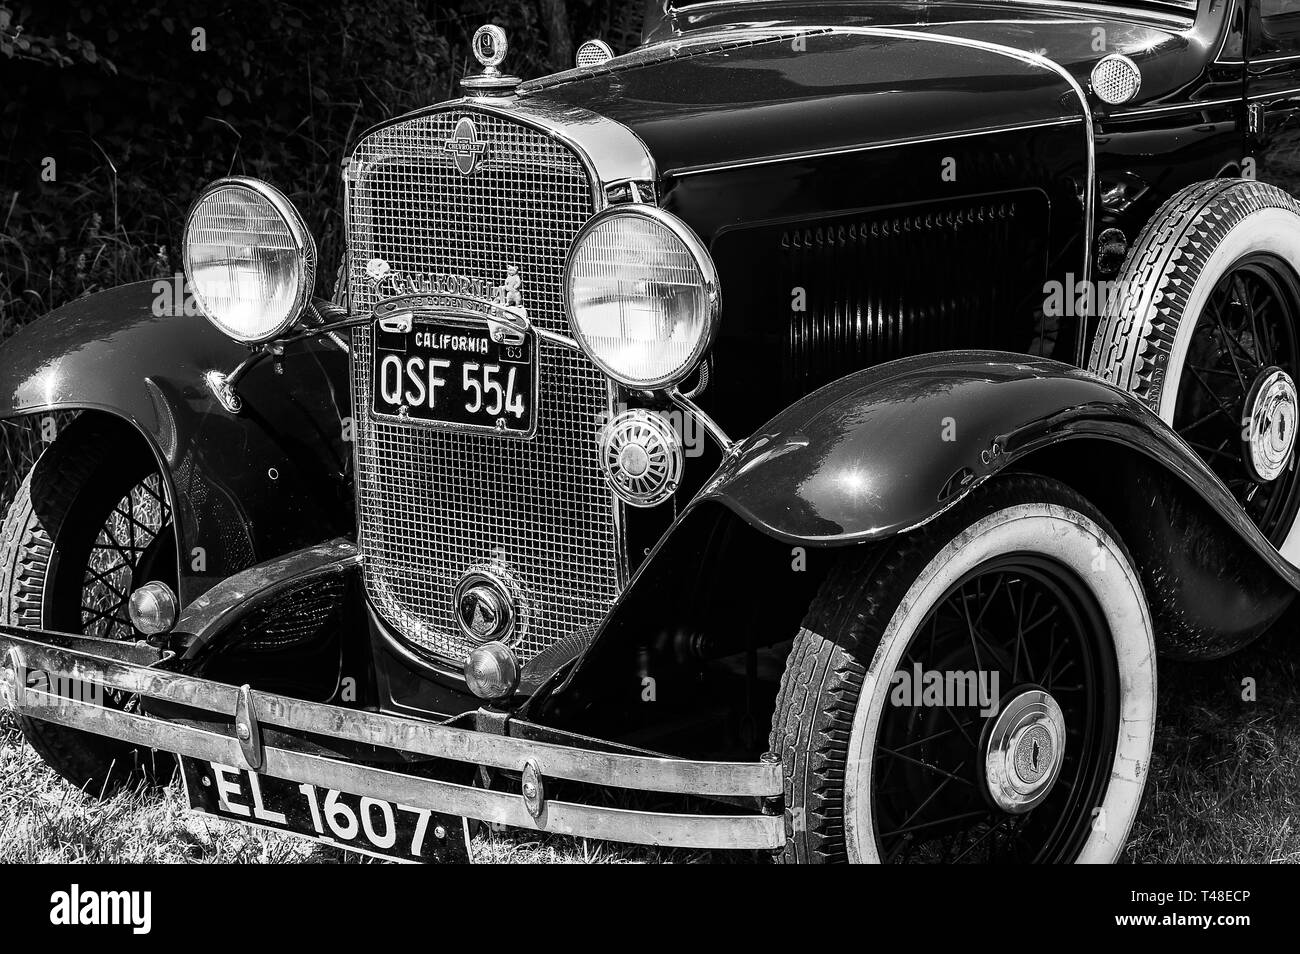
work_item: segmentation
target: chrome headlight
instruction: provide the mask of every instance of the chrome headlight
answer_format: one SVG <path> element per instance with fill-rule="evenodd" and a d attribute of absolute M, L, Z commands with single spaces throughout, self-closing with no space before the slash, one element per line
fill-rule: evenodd
<path fill-rule="evenodd" d="M 565 268 L 565 299 L 574 336 L 593 361 L 609 376 L 625 386 L 649 389 L 679 383 L 694 369 L 710 345 L 716 329 L 720 300 L 716 271 L 707 251 L 689 228 L 675 216 L 653 207 L 635 205 L 615 207 L 593 217 L 575 238 Z"/>
<path fill-rule="evenodd" d="M 187 282 L 202 312 L 218 329 L 235 340 L 253 345 L 278 337 L 300 316 L 312 293 L 316 264 L 316 246 L 300 215 L 285 196 L 266 182 L 242 177 L 219 180 L 208 187 L 191 209 L 184 231 L 183 260 Z"/>

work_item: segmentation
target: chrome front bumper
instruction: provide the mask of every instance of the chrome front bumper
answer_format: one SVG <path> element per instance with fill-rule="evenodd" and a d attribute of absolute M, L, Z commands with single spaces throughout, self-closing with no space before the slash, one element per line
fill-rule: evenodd
<path fill-rule="evenodd" d="M 139 745 L 286 779 L 522 829 L 649 845 L 723 849 L 777 849 L 785 843 L 781 766 L 775 762 L 742 763 L 698 761 L 592 750 L 295 699 L 163 670 L 156 650 L 141 644 L 125 644 L 96 638 L 0 626 L 0 686 L 6 707 L 32 717 Z M 752 813 L 684 814 L 640 811 L 558 800 L 526 801 L 523 793 L 487 789 L 374 767 L 291 747 L 284 729 L 485 768 L 523 773 L 528 765 L 542 777 L 634 791 L 717 797 L 728 804 L 753 805 Z M 104 708 L 92 700 L 30 689 L 32 673 L 43 673 L 75 685 L 120 691 L 199 711 L 216 725 L 198 726 L 145 714 Z"/>

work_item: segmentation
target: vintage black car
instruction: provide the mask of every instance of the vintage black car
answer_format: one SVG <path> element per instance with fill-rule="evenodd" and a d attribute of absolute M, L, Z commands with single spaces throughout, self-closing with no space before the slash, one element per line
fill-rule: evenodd
<path fill-rule="evenodd" d="M 342 164 L 348 246 L 332 296 L 303 219 L 272 184 L 238 177 L 213 183 L 194 203 L 185 228 L 185 282 L 130 285 L 64 306 L 0 349 L 0 412 L 9 417 L 77 412 L 33 468 L 4 525 L 0 651 L 7 697 L 34 748 L 70 782 L 98 794 L 181 767 L 194 808 L 399 859 L 464 858 L 470 822 L 657 845 L 760 850 L 790 861 L 1115 860 L 1144 792 L 1154 729 L 1157 656 L 1213 660 L 1251 642 L 1282 615 L 1300 585 L 1296 440 L 1300 323 L 1300 3 L 1295 0 L 651 3 L 643 45 L 621 56 L 589 41 L 572 70 L 523 82 L 502 71 L 508 39 L 495 25 L 478 31 L 463 96 L 365 131 Z"/>

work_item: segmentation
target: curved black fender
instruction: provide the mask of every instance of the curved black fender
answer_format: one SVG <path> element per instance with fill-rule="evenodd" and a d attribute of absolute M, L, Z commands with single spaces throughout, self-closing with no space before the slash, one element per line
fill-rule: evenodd
<path fill-rule="evenodd" d="M 1082 491 L 1107 512 L 1137 560 L 1169 652 L 1184 656 L 1221 656 L 1256 637 L 1281 614 L 1300 585 L 1300 572 L 1281 556 L 1253 524 L 1217 476 L 1172 430 L 1136 399 L 1083 370 L 1046 359 L 992 352 L 956 352 L 908 358 L 850 375 L 800 400 L 740 444 L 701 492 L 696 504 L 716 500 L 768 535 L 799 545 L 840 545 L 882 539 L 928 522 L 983 482 L 1009 467 L 1047 472 Z"/>
<path fill-rule="evenodd" d="M 784 546 L 766 560 L 790 561 L 790 547 L 824 548 L 871 544 L 922 526 L 1005 469 L 1031 470 L 1061 479 L 1096 503 L 1116 527 L 1142 573 L 1164 654 L 1187 658 L 1216 658 L 1256 638 L 1284 612 L 1300 586 L 1300 575 L 1257 530 L 1219 479 L 1186 444 L 1140 402 L 1083 370 L 1045 359 L 994 352 L 949 352 L 901 359 L 847 376 L 801 399 L 736 446 L 645 562 L 579 663 L 543 688 L 529 710 L 545 710 L 587 679 L 604 678 L 620 632 L 643 634 L 681 611 L 687 579 L 682 569 L 723 560 L 719 510 L 759 532 L 734 545 L 724 559 L 745 560 L 759 534 Z M 772 576 L 746 579 L 742 572 L 728 611 L 735 621 L 746 603 L 762 602 L 768 615 L 775 612 L 770 594 L 794 588 Z M 728 599 L 716 588 L 700 597 L 710 603 Z"/>
<path fill-rule="evenodd" d="M 227 338 L 199 315 L 167 315 L 171 281 L 124 285 L 68 304 L 20 330 L 0 348 L 0 418 L 73 410 L 107 413 L 126 422 L 145 439 L 157 459 L 168 490 L 178 536 L 180 599 L 187 604 L 224 578 L 270 558 L 353 531 L 346 422 L 351 415 L 347 355 L 330 340 L 309 340 L 287 347 L 280 374 L 271 359 L 256 363 L 238 385 L 243 404 L 238 415 L 224 409 L 205 382 L 206 371 L 231 371 L 250 352 Z"/>

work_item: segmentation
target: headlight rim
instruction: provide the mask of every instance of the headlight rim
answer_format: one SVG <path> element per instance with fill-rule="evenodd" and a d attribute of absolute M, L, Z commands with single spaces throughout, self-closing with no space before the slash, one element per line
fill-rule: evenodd
<path fill-rule="evenodd" d="M 310 302 L 313 293 L 318 260 L 315 240 L 302 215 L 284 193 L 265 180 L 244 176 L 228 176 L 213 181 L 203 188 L 187 210 L 181 241 L 182 267 L 187 285 L 204 317 L 220 332 L 240 344 L 258 346 L 278 339 L 301 318 Z M 203 202 L 220 189 L 232 187 L 246 189 L 269 203 L 287 226 L 302 267 L 302 280 L 286 317 L 279 322 L 269 334 L 251 338 L 238 337 L 232 334 L 226 325 L 213 317 L 202 296 L 200 286 L 193 280 L 190 260 L 191 236 L 195 213 Z"/>
<path fill-rule="evenodd" d="M 582 227 L 571 242 L 562 273 L 562 300 L 569 330 L 582 352 L 611 380 L 626 388 L 649 391 L 666 390 L 681 384 L 696 370 L 712 346 L 717 333 L 721 311 L 721 292 L 716 266 L 704 243 L 682 219 L 660 207 L 641 203 L 628 203 L 606 207 L 594 214 Z M 701 276 L 708 311 L 705 316 L 706 328 L 688 358 L 681 366 L 680 372 L 647 381 L 631 381 L 618 374 L 588 346 L 574 319 L 570 290 L 575 251 L 591 231 L 608 220 L 620 216 L 643 217 L 665 227 L 685 246 Z"/>

